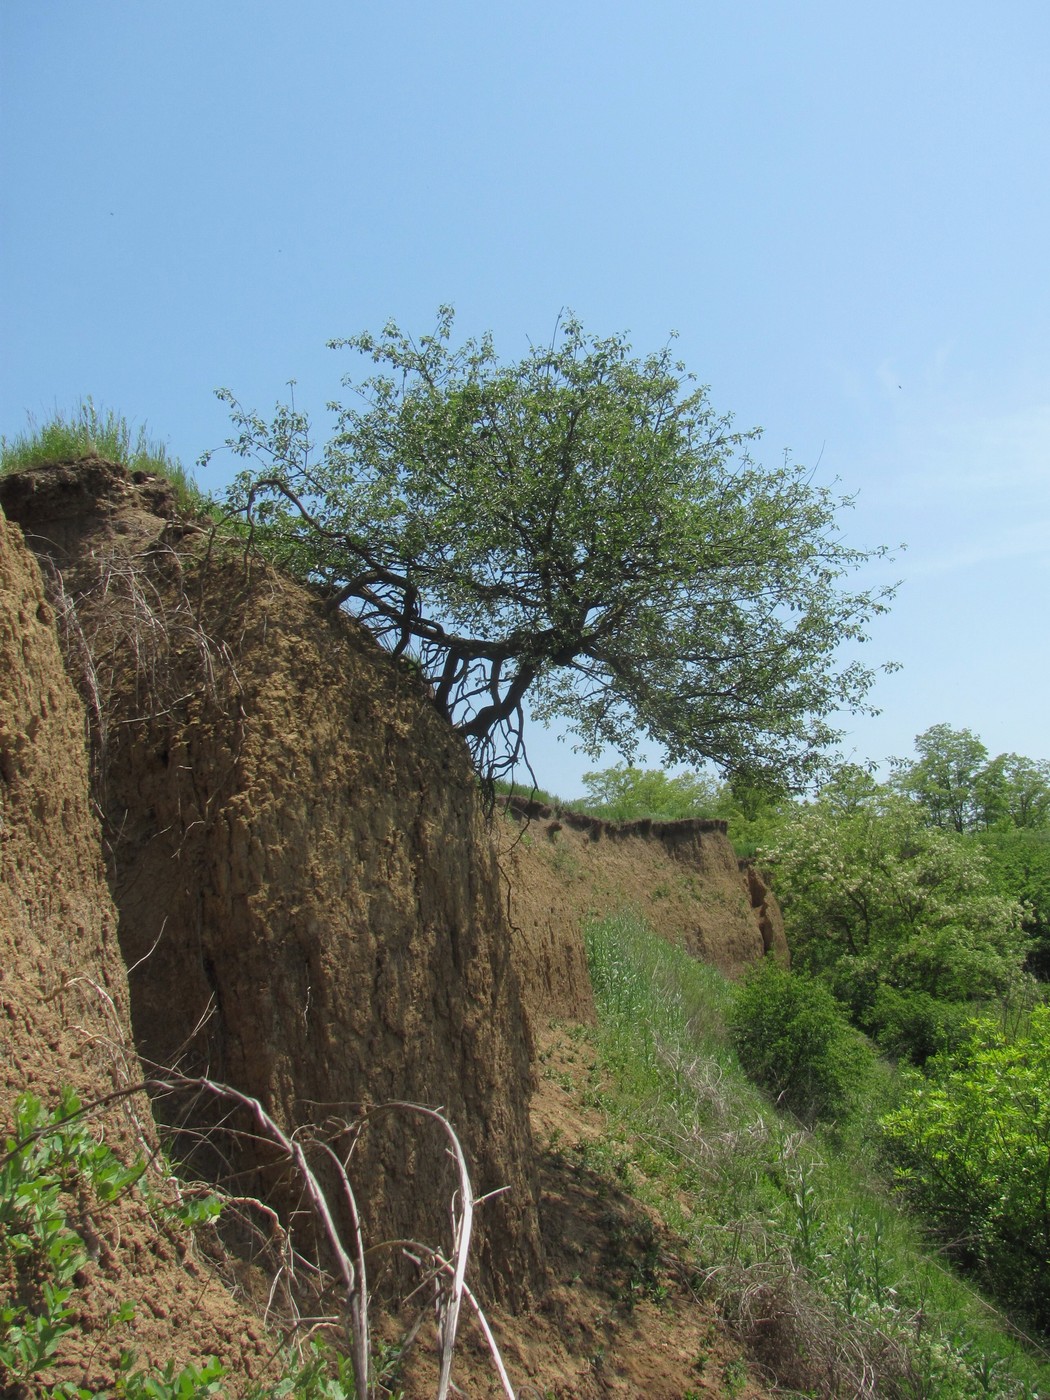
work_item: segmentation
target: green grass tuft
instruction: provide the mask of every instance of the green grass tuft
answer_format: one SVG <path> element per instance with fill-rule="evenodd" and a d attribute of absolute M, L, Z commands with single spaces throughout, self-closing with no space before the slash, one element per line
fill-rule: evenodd
<path fill-rule="evenodd" d="M 75 460 L 87 455 L 95 455 L 117 463 L 130 471 L 142 471 L 161 476 L 171 483 L 180 506 L 198 512 L 208 508 L 210 499 L 199 490 L 191 474 L 177 458 L 172 457 L 164 444 L 150 438 L 144 424 L 134 435 L 126 418 L 112 411 L 98 409 L 91 397 L 86 397 L 68 417 L 57 411 L 48 422 L 38 425 L 30 414 L 28 430 L 10 439 L 0 437 L 0 476 L 38 466 Z"/>

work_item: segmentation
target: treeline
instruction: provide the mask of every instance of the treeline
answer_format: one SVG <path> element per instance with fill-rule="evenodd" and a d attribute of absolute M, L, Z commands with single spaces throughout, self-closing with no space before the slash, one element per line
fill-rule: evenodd
<path fill-rule="evenodd" d="M 940 724 L 918 736 L 914 758 L 895 761 L 888 782 L 852 765 L 841 768 L 807 801 L 691 773 L 672 775 L 622 766 L 586 775 L 587 807 L 616 820 L 722 816 L 739 850 L 768 866 L 786 919 L 792 970 L 764 964 L 741 988 L 732 1020 L 736 1048 L 747 1071 L 802 1120 L 845 1126 L 879 1098 L 877 1149 L 885 1165 L 956 1261 L 978 1276 L 1028 1324 L 1050 1334 L 1050 1011 L 1045 993 L 1050 965 L 1050 764 L 1008 753 L 992 757 L 975 734 Z"/>

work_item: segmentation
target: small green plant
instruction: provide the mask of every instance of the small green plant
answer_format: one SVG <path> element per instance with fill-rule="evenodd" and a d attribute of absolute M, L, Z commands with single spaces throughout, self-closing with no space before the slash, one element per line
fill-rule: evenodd
<path fill-rule="evenodd" d="M 248 1392 L 246 1400 L 355 1400 L 356 1394 L 351 1361 L 319 1339 L 314 1337 L 302 1356 L 284 1355 L 282 1369 L 282 1379 L 275 1385 L 256 1386 Z M 403 1393 L 396 1385 L 396 1373 L 400 1363 L 400 1350 L 380 1345 L 375 1356 L 374 1376 L 381 1393 L 390 1400 L 402 1400 Z"/>
<path fill-rule="evenodd" d="M 731 1397 L 736 1397 L 747 1387 L 748 1377 L 746 1364 L 741 1359 L 735 1359 L 726 1363 L 722 1376 L 726 1394 Z"/>
<path fill-rule="evenodd" d="M 49 1114 L 35 1095 L 23 1094 L 16 1103 L 13 1130 L 6 1138 L 0 1165 L 0 1264 L 9 1300 L 0 1309 L 0 1376 L 10 1384 L 27 1385 L 50 1366 L 70 1325 L 74 1277 L 88 1259 L 83 1240 L 66 1219 L 77 1187 L 82 1182 L 101 1205 L 110 1204 L 141 1176 L 141 1162 L 126 1168 L 104 1144 L 95 1140 L 80 1116 L 80 1103 L 69 1089 L 62 1092 L 57 1110 Z"/>
<path fill-rule="evenodd" d="M 163 1367 L 134 1369 L 134 1352 L 126 1352 L 122 1357 L 113 1392 L 122 1400 L 204 1400 L 208 1397 L 219 1397 L 224 1394 L 223 1381 L 227 1373 L 225 1368 L 213 1357 L 208 1358 L 199 1366 L 191 1362 L 176 1370 L 174 1361 L 169 1360 Z M 81 1390 L 67 1392 L 63 1399 L 74 1397 L 78 1400 L 106 1400 L 105 1394 L 90 1394 Z"/>
<path fill-rule="evenodd" d="M 551 863 L 556 873 L 564 879 L 573 879 L 579 874 L 579 861 L 575 853 L 569 847 L 559 844 L 554 847 L 551 859 Z"/>
<path fill-rule="evenodd" d="M 103 1393 L 52 1380 L 48 1375 L 59 1362 L 61 1343 L 73 1326 L 71 1299 L 88 1252 L 75 1226 L 79 1213 L 97 1220 L 102 1209 L 136 1186 L 144 1169 L 140 1161 L 127 1168 L 89 1128 L 86 1113 L 73 1091 L 66 1089 L 52 1113 L 28 1092 L 17 1099 L 14 1123 L 0 1150 L 0 1397 L 30 1394 L 52 1400 L 199 1400 L 226 1395 L 224 1365 L 213 1357 L 178 1367 L 173 1359 L 161 1367 L 138 1367 L 134 1349 L 123 1350 L 111 1386 Z M 348 1357 L 313 1335 L 305 1349 L 283 1353 L 281 1374 L 275 1382 L 232 1391 L 246 1400 L 364 1400 L 364 1396 L 404 1400 L 398 1381 L 403 1349 L 369 1337 L 363 1242 L 357 1235 L 354 1260 L 347 1252 L 300 1142 L 287 1136 L 256 1101 L 212 1080 L 179 1081 L 252 1107 L 258 1126 L 291 1157 L 327 1230 L 348 1295 L 347 1314 L 356 1321 Z M 459 1192 L 468 1224 L 456 1227 L 457 1246 L 451 1260 L 421 1244 L 416 1244 L 452 1283 L 461 1278 L 469 1245 L 473 1194 L 464 1153 L 451 1125 L 434 1109 L 401 1103 L 390 1106 L 438 1123 L 453 1145 L 459 1171 Z M 222 1203 L 211 1193 L 169 1207 L 146 1194 L 155 1215 L 185 1227 L 214 1220 Z M 442 1362 L 436 1400 L 447 1397 L 461 1293 L 446 1304 L 438 1334 Z M 460 1283 L 478 1317 L 505 1390 L 511 1387 L 495 1340 L 470 1290 Z M 135 1314 L 131 1304 L 121 1304 L 109 1314 L 108 1330 L 129 1322 Z M 344 1173 L 341 1186 L 352 1200 L 352 1189 Z"/>
<path fill-rule="evenodd" d="M 788 1186 L 790 1216 L 795 1246 L 793 1254 L 802 1267 L 812 1270 L 816 1264 L 823 1233 L 823 1226 L 812 1164 L 808 1163 L 804 1166 L 795 1166 L 790 1175 Z"/>
<path fill-rule="evenodd" d="M 132 471 L 143 471 L 164 477 L 173 487 L 180 504 L 188 509 L 200 510 L 208 507 L 208 500 L 179 460 L 171 456 L 164 444 L 150 437 L 144 424 L 134 435 L 126 418 L 110 410 L 100 410 L 89 395 L 67 416 L 57 410 L 50 420 L 39 426 L 30 414 L 28 430 L 11 439 L 0 438 L 0 476 L 35 466 L 72 460 L 88 455 L 96 455 L 114 461 Z"/>
<path fill-rule="evenodd" d="M 62 1339 L 70 1332 L 75 1278 L 88 1258 L 83 1239 L 69 1221 L 81 1193 L 87 1193 L 93 1209 L 111 1204 L 138 1182 L 143 1170 L 141 1161 L 126 1167 L 105 1143 L 92 1136 L 74 1092 L 63 1089 L 57 1108 L 49 1112 L 37 1097 L 26 1092 L 16 1102 L 13 1129 L 6 1137 L 0 1162 L 0 1264 L 9 1300 L 0 1309 L 0 1380 L 7 1388 L 22 1387 L 55 1400 L 104 1400 L 103 1394 L 62 1383 L 47 1385 L 46 1374 L 58 1358 Z M 214 1358 L 177 1368 L 173 1360 L 161 1368 L 135 1368 L 136 1355 L 130 1348 L 122 1353 L 112 1393 L 122 1400 L 200 1400 L 220 1394 L 225 1370 Z M 125 1302 L 110 1314 L 110 1327 L 132 1320 L 134 1306 Z"/>

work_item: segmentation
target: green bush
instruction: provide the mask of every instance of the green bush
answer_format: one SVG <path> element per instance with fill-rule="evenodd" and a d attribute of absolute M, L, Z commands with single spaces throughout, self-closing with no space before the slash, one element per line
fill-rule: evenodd
<path fill-rule="evenodd" d="M 787 970 L 768 957 L 756 966 L 735 995 L 728 1022 L 732 1041 L 746 1074 L 806 1124 L 847 1119 L 874 1068 L 875 1058 L 868 1044 L 853 1030 L 832 994 L 819 983 Z"/>
<path fill-rule="evenodd" d="M 1038 1006 L 1032 1011 L 1027 1027 L 1011 1041 L 990 1019 L 972 1022 L 972 1038 L 959 1052 L 929 1061 L 926 1078 L 913 1073 L 901 1105 L 883 1120 L 883 1135 L 900 1184 L 938 1228 L 953 1256 L 980 1274 L 1003 1300 L 1025 1312 L 1043 1332 L 1050 1330 L 1050 1007 Z"/>
<path fill-rule="evenodd" d="M 925 991 L 903 990 L 884 985 L 878 988 L 871 1009 L 861 1023 L 883 1053 L 894 1061 L 907 1061 L 921 1067 L 933 1056 L 956 1049 L 968 1038 L 968 1027 L 974 1011 L 971 1004 L 942 1000 Z"/>

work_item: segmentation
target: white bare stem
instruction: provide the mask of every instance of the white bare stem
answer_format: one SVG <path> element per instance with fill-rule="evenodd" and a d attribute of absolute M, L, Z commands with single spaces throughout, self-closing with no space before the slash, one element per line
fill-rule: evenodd
<path fill-rule="evenodd" d="M 348 1301 L 351 1323 L 351 1357 L 357 1393 L 366 1398 L 370 1393 L 367 1298 L 360 1289 L 353 1262 L 343 1243 L 324 1193 L 308 1162 L 302 1145 L 283 1131 L 257 1099 L 220 1082 L 204 1077 L 195 1078 L 173 1076 L 158 1085 L 169 1089 L 174 1085 L 199 1089 L 241 1105 L 250 1113 L 265 1137 L 278 1145 L 296 1166 L 315 1212 L 322 1225 L 335 1259 Z"/>
<path fill-rule="evenodd" d="M 350 1309 L 352 1334 L 355 1346 L 362 1349 L 360 1361 L 367 1376 L 369 1370 L 371 1350 L 369 1331 L 367 1280 L 364 1244 L 359 1212 L 354 1194 L 342 1161 L 327 1143 L 319 1141 L 315 1144 L 326 1153 L 336 1170 L 353 1229 L 357 1256 L 357 1287 L 349 1293 L 348 1304 Z M 359 1361 L 355 1357 L 355 1375 Z"/>
<path fill-rule="evenodd" d="M 439 1111 L 403 1101 L 393 1101 L 382 1107 L 420 1114 L 437 1122 L 448 1136 L 457 1166 L 460 1183 L 460 1211 L 457 1219 L 453 1208 L 453 1262 L 452 1277 L 439 1326 L 441 1346 L 441 1366 L 436 1400 L 447 1400 L 455 1342 L 465 1282 L 465 1276 L 473 1219 L 474 1197 L 464 1151 L 455 1132 L 446 1118 Z"/>
<path fill-rule="evenodd" d="M 490 1325 L 476 1297 L 464 1281 L 463 1293 L 473 1310 L 490 1351 L 494 1365 L 508 1400 L 518 1400 L 514 1390 Z M 421 1260 L 409 1251 L 416 1250 L 430 1259 L 438 1272 L 453 1275 L 454 1266 L 437 1251 L 414 1240 L 396 1240 L 387 1242 L 390 1246 L 400 1246 L 409 1258 L 422 1267 Z"/>
<path fill-rule="evenodd" d="M 372 1394 L 366 1258 L 360 1214 L 344 1162 L 328 1144 L 316 1137 L 284 1132 L 256 1098 L 210 1078 L 168 1073 L 150 1080 L 147 1087 L 164 1090 L 178 1088 L 199 1090 L 245 1108 L 257 1125 L 259 1138 L 275 1144 L 294 1163 L 332 1252 L 345 1292 L 350 1325 L 351 1357 L 357 1393 L 365 1400 Z M 451 1371 L 463 1297 L 467 1299 L 477 1318 L 508 1400 L 516 1398 L 491 1329 L 473 1292 L 467 1287 L 465 1277 L 476 1202 L 464 1150 L 452 1126 L 439 1110 L 401 1100 L 368 1107 L 353 1126 L 354 1139 L 373 1117 L 386 1110 L 410 1113 L 435 1121 L 448 1137 L 460 1182 L 452 1202 L 452 1257 L 447 1259 L 439 1251 L 411 1240 L 390 1241 L 386 1244 L 413 1250 L 432 1261 L 437 1291 L 440 1362 L 436 1400 L 446 1400 L 452 1387 Z M 321 1149 L 334 1168 L 353 1232 L 355 1260 L 344 1244 L 325 1193 L 307 1159 L 304 1143 Z"/>

